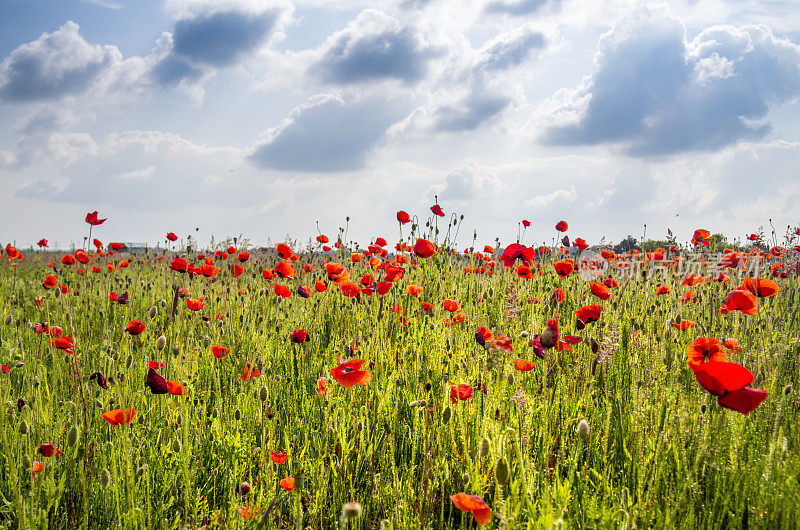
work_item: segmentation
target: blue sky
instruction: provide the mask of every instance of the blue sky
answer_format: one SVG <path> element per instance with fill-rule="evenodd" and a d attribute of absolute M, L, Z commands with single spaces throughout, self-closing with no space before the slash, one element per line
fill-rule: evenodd
<path fill-rule="evenodd" d="M 95 210 L 111 219 L 98 230 L 102 240 L 158 242 L 168 230 L 206 240 L 241 234 L 257 244 L 291 235 L 303 241 L 316 233 L 316 222 L 330 236 L 350 217 L 350 236 L 359 241 L 396 235 L 395 211 L 402 209 L 425 218 L 436 194 L 445 212 L 465 215 L 461 238 L 464 247 L 476 229 L 479 243 L 515 239 L 520 219 L 533 220 L 527 243 L 550 241 L 559 218 L 570 222 L 570 235 L 590 242 L 617 241 L 629 234 L 663 237 L 668 227 L 687 240 L 696 227 L 741 237 L 771 222 L 780 231 L 799 222 L 800 202 L 800 24 L 791 1 L 683 0 L 665 3 L 619 0 L 385 0 L 377 1 L 268 0 L 6 0 L 0 4 L 0 119 L 6 126 L 0 129 L 0 239 L 26 247 L 44 236 L 64 247 L 83 238 L 85 212 Z"/>

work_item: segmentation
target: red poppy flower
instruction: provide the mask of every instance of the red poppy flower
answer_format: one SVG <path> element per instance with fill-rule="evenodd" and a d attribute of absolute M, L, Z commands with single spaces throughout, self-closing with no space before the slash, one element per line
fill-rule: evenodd
<path fill-rule="evenodd" d="M 238 513 L 242 516 L 243 519 L 252 519 L 257 515 L 261 513 L 261 507 L 254 505 L 252 506 L 246 506 L 237 508 Z"/>
<path fill-rule="evenodd" d="M 492 332 L 486 326 L 481 326 L 476 329 L 475 336 L 476 341 L 480 346 L 484 346 L 488 342 L 493 341 L 493 336 Z"/>
<path fill-rule="evenodd" d="M 744 367 L 736 363 L 717 361 L 690 365 L 698 382 L 705 390 L 714 395 L 718 396 L 722 396 L 728 392 L 739 390 L 749 385 L 753 380 L 753 376 L 751 372 Z"/>
<path fill-rule="evenodd" d="M 599 320 L 602 311 L 602 307 L 598 305 L 589 305 L 581 308 L 575 311 L 575 313 L 577 320 L 585 324 L 588 324 Z"/>
<path fill-rule="evenodd" d="M 432 310 L 432 304 L 427 302 L 422 302 L 421 301 L 420 306 L 424 311 L 429 312 Z"/>
<path fill-rule="evenodd" d="M 736 289 L 748 291 L 760 298 L 775 296 L 779 290 L 779 286 L 773 280 L 762 278 L 754 278 L 746 277 L 743 282 L 743 286 L 738 286 Z"/>
<path fill-rule="evenodd" d="M 150 368 L 157 369 L 155 370 L 160 369 L 165 367 L 165 364 L 162 362 L 152 361 L 148 361 L 148 367 Z"/>
<path fill-rule="evenodd" d="M 129 322 L 126 326 L 126 331 L 133 336 L 136 336 L 142 333 L 145 329 L 145 325 L 141 320 L 136 319 Z"/>
<path fill-rule="evenodd" d="M 521 278 L 528 279 L 533 279 L 534 275 L 530 267 L 524 265 L 520 265 L 516 270 L 517 275 Z"/>
<path fill-rule="evenodd" d="M 574 261 L 570 259 L 566 259 L 564 260 L 557 261 L 553 263 L 553 264 L 557 274 L 562 277 L 566 277 L 570 275 L 574 270 Z"/>
<path fill-rule="evenodd" d="M 692 245 L 697 245 L 701 243 L 705 246 L 709 246 L 710 242 L 709 238 L 711 234 L 708 230 L 702 229 L 697 229 L 694 233 L 692 239 Z"/>
<path fill-rule="evenodd" d="M 566 297 L 566 293 L 563 289 L 557 288 L 552 292 L 551 297 L 551 301 L 555 302 L 556 303 L 560 303 L 564 301 Z"/>
<path fill-rule="evenodd" d="M 280 296 L 282 298 L 288 298 L 291 294 L 291 290 L 287 287 L 276 283 L 273 287 L 274 292 L 276 296 Z"/>
<path fill-rule="evenodd" d="M 42 443 L 38 448 L 38 453 L 45 457 L 49 457 L 56 456 L 60 455 L 61 453 L 60 449 L 56 448 L 53 444 L 49 443 Z"/>
<path fill-rule="evenodd" d="M 69 254 L 65 254 L 61 259 L 61 263 L 66 266 L 70 266 L 74 264 L 75 260 L 74 256 L 73 256 Z"/>
<path fill-rule="evenodd" d="M 244 262 L 248 261 L 250 257 L 250 253 L 247 251 L 243 251 L 238 254 L 237 258 L 240 262 Z"/>
<path fill-rule="evenodd" d="M 93 226 L 101 225 L 108 219 L 106 218 L 102 219 L 98 219 L 98 211 L 93 211 L 95 212 L 87 213 L 85 218 L 85 222 Z"/>
<path fill-rule="evenodd" d="M 166 379 L 154 369 L 152 367 L 148 369 L 145 384 L 153 394 L 164 394 L 168 393 L 170 389 Z"/>
<path fill-rule="evenodd" d="M 477 523 L 482 526 L 488 524 L 491 520 L 491 510 L 481 497 L 473 495 L 469 495 L 463 492 L 450 496 L 451 500 L 456 507 L 463 512 L 468 512 L 472 513 Z"/>
<path fill-rule="evenodd" d="M 48 290 L 57 286 L 58 285 L 58 281 L 56 277 L 51 275 L 50 276 L 46 276 L 42 284 L 44 288 Z"/>
<path fill-rule="evenodd" d="M 294 254 L 292 250 L 289 246 L 284 243 L 280 243 L 276 245 L 276 250 L 279 256 L 284 259 L 290 259 Z"/>
<path fill-rule="evenodd" d="M 58 349 L 63 350 L 65 353 L 72 354 L 74 353 L 74 342 L 72 337 L 66 336 L 59 336 L 50 341 L 50 344 Z"/>
<path fill-rule="evenodd" d="M 657 288 L 655 295 L 658 296 L 662 295 L 669 294 L 671 291 L 670 287 L 665 285 L 662 285 Z"/>
<path fill-rule="evenodd" d="M 566 221 L 560 220 L 555 226 L 556 230 L 560 232 L 564 232 L 568 230 L 568 225 Z"/>
<path fill-rule="evenodd" d="M 187 308 L 193 311 L 198 311 L 204 307 L 205 303 L 203 298 L 192 299 L 191 297 L 186 299 Z"/>
<path fill-rule="evenodd" d="M 245 369 L 243 373 L 240 377 L 242 381 L 247 381 L 255 378 L 261 375 L 260 369 L 251 367 L 251 363 L 247 362 L 245 365 Z"/>
<path fill-rule="evenodd" d="M 128 425 L 132 422 L 136 415 L 136 410 L 133 408 L 129 408 L 125 409 L 116 409 L 108 411 L 100 416 L 111 425 Z"/>
<path fill-rule="evenodd" d="M 279 453 L 274 451 L 270 451 L 270 458 L 274 463 L 278 464 L 282 464 L 286 462 L 289 458 L 290 455 L 286 454 Z"/>
<path fill-rule="evenodd" d="M 724 349 L 722 343 L 717 339 L 705 337 L 699 337 L 687 346 L 686 352 L 688 360 L 688 364 L 692 367 L 706 362 L 720 362 L 725 361 L 727 357 L 727 353 Z"/>
<path fill-rule="evenodd" d="M 473 398 L 473 388 L 469 385 L 465 384 L 461 384 L 457 386 L 451 382 L 451 390 L 450 395 L 451 403 L 456 404 L 459 400 L 464 401 Z"/>
<path fill-rule="evenodd" d="M 199 268 L 199 273 L 205 277 L 212 277 L 216 275 L 216 274 L 221 270 L 213 265 L 214 264 L 205 263 Z"/>
<path fill-rule="evenodd" d="M 244 271 L 244 268 L 238 263 L 232 263 L 229 268 L 234 277 L 238 278 Z"/>
<path fill-rule="evenodd" d="M 611 295 L 608 287 L 604 284 L 594 282 L 590 282 L 590 289 L 593 294 L 602 300 L 608 300 Z"/>
<path fill-rule="evenodd" d="M 516 370 L 526 372 L 531 370 L 535 367 L 535 363 L 531 361 L 524 360 L 524 359 L 519 358 L 514 361 L 514 366 Z"/>
<path fill-rule="evenodd" d="M 501 256 L 501 259 L 506 267 L 512 267 L 517 259 L 521 260 L 525 266 L 531 266 L 535 252 L 533 248 L 516 243 L 506 246 Z"/>
<path fill-rule="evenodd" d="M 694 321 L 686 320 L 681 320 L 677 321 L 670 322 L 672 326 L 681 331 L 685 331 L 695 326 L 696 323 Z"/>
<path fill-rule="evenodd" d="M 529 220 L 525 219 L 522 220 L 522 225 L 526 228 L 530 226 L 531 224 L 531 222 Z"/>
<path fill-rule="evenodd" d="M 295 329 L 291 336 L 291 343 L 301 344 L 309 339 L 308 332 L 304 329 Z"/>
<path fill-rule="evenodd" d="M 733 311 L 740 311 L 745 314 L 752 315 L 756 313 L 759 305 L 756 297 L 749 290 L 734 290 L 727 295 L 720 312 L 724 314 Z"/>
<path fill-rule="evenodd" d="M 187 389 L 181 384 L 177 382 L 171 381 L 167 381 L 168 390 L 169 394 L 181 396 L 187 394 Z"/>
<path fill-rule="evenodd" d="M 453 313 L 457 312 L 461 310 L 461 306 L 460 305 L 457 301 L 447 299 L 443 301 L 443 305 L 444 309 L 452 313 Z"/>
<path fill-rule="evenodd" d="M 316 382 L 317 390 L 317 394 L 323 396 L 328 394 L 327 383 L 327 378 L 323 377 L 319 377 Z"/>
<path fill-rule="evenodd" d="M 324 235 L 321 234 L 316 237 L 316 241 L 322 244 L 330 242 L 328 236 Z"/>
<path fill-rule="evenodd" d="M 401 210 L 396 213 L 396 217 L 397 221 L 401 224 L 405 224 L 409 222 L 410 221 L 410 217 L 408 213 L 404 211 Z"/>
<path fill-rule="evenodd" d="M 390 282 L 386 281 L 382 281 L 377 283 L 376 290 L 378 294 L 382 296 L 387 294 L 390 291 L 393 284 Z"/>
<path fill-rule="evenodd" d="M 572 245 L 579 248 L 582 251 L 588 249 L 588 245 L 584 239 L 582 238 L 577 238 L 573 241 Z"/>
<path fill-rule="evenodd" d="M 730 338 L 728 338 L 723 341 L 724 346 L 730 354 L 735 354 L 743 352 L 739 344 L 739 340 Z"/>
<path fill-rule="evenodd" d="M 692 273 L 688 273 L 682 282 L 682 285 L 693 287 L 705 281 L 705 277 Z"/>
<path fill-rule="evenodd" d="M 422 258 L 428 258 L 435 254 L 435 249 L 434 245 L 430 241 L 420 238 L 419 237 L 413 247 L 414 253 L 418 256 Z"/>
<path fill-rule="evenodd" d="M 344 295 L 348 297 L 353 297 L 358 296 L 361 292 L 361 288 L 352 281 L 346 281 L 341 286 L 341 290 Z"/>
<path fill-rule="evenodd" d="M 225 358 L 230 352 L 229 348 L 219 345 L 212 345 L 211 350 L 214 357 L 221 359 Z"/>
<path fill-rule="evenodd" d="M 175 241 L 178 239 L 178 236 L 172 232 L 170 232 L 166 234 L 166 238 L 170 241 L 174 242 Z"/>
<path fill-rule="evenodd" d="M 337 357 L 337 366 L 331 370 L 331 374 L 336 381 L 343 387 L 348 388 L 357 384 L 362 385 L 366 385 L 371 381 L 372 373 L 360 369 L 362 365 L 366 362 L 364 359 L 352 359 L 347 361 L 343 361 Z"/>
<path fill-rule="evenodd" d="M 295 479 L 292 477 L 286 477 L 279 482 L 280 487 L 283 489 L 287 491 L 292 490 L 295 488 Z"/>
<path fill-rule="evenodd" d="M 315 282 L 315 290 L 319 292 L 323 292 L 327 290 L 328 286 L 327 285 L 324 281 L 320 280 L 319 280 Z"/>
<path fill-rule="evenodd" d="M 718 397 L 717 401 L 720 406 L 739 412 L 745 415 L 754 410 L 767 398 L 767 392 L 762 389 L 742 388 L 742 389 L 731 391 L 724 395 Z"/>
<path fill-rule="evenodd" d="M 438 204 L 436 204 L 429 209 L 436 215 L 440 217 L 444 217 L 445 215 L 441 208 Z"/>

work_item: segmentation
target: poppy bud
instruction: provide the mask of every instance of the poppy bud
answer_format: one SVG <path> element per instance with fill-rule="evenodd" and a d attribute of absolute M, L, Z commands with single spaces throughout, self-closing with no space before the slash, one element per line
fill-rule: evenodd
<path fill-rule="evenodd" d="M 529 337 L 529 333 L 528 331 L 524 331 L 519 334 L 519 338 L 527 338 Z"/>
<path fill-rule="evenodd" d="M 427 405 L 427 401 L 423 399 L 424 400 L 419 400 L 417 404 L 418 407 L 426 407 Z"/>
<path fill-rule="evenodd" d="M 578 424 L 577 432 L 578 438 L 584 440 L 589 438 L 590 434 L 590 427 L 588 423 L 584 418 Z"/>
<path fill-rule="evenodd" d="M 462 481 L 464 485 L 464 486 L 468 485 L 471 479 L 470 475 L 468 473 L 464 473 L 462 477 Z"/>
<path fill-rule="evenodd" d="M 267 399 L 268 395 L 267 388 L 262 386 L 259 392 L 259 399 L 264 403 Z"/>
<path fill-rule="evenodd" d="M 133 362 L 133 357 L 130 353 L 126 360 L 126 368 L 130 368 Z"/>
<path fill-rule="evenodd" d="M 149 316 L 152 320 L 157 314 L 157 310 L 156 306 L 152 306 L 149 311 Z"/>
<path fill-rule="evenodd" d="M 556 333 L 554 329 L 547 325 L 540 336 L 540 342 L 543 347 L 547 348 L 551 348 L 555 346 L 556 342 Z"/>
<path fill-rule="evenodd" d="M 701 407 L 701 413 L 705 413 L 707 409 L 707 405 L 706 404 L 702 404 Z"/>
<path fill-rule="evenodd" d="M 362 515 L 362 508 L 360 504 L 356 502 L 350 502 L 343 505 L 342 512 L 342 518 L 345 520 L 349 520 L 354 519 Z"/>
<path fill-rule="evenodd" d="M 19 433 L 23 435 L 25 435 L 28 433 L 29 429 L 28 423 L 24 420 L 19 424 Z"/>
<path fill-rule="evenodd" d="M 180 348 L 176 346 L 172 348 L 172 355 L 177 357 L 180 353 Z"/>
<path fill-rule="evenodd" d="M 141 479 L 147 470 L 148 467 L 147 464 L 143 464 L 142 466 L 138 467 L 136 471 L 135 476 L 137 480 Z"/>
<path fill-rule="evenodd" d="M 108 470 L 104 468 L 104 469 L 101 470 L 100 475 L 100 480 L 101 486 L 105 489 L 107 489 L 111 484 L 111 476 Z"/>
<path fill-rule="evenodd" d="M 501 456 L 498 460 L 495 467 L 495 478 L 498 484 L 503 485 L 508 484 L 510 476 L 510 470 L 505 458 Z"/>
<path fill-rule="evenodd" d="M 250 491 L 250 487 L 249 483 L 245 482 L 241 482 L 238 487 L 238 490 L 241 495 L 247 495 Z"/>
<path fill-rule="evenodd" d="M 480 443 L 479 450 L 479 456 L 482 458 L 487 457 L 490 451 L 490 442 L 487 437 L 483 437 Z"/>
<path fill-rule="evenodd" d="M 67 436 L 66 445 L 69 447 L 73 447 L 77 444 L 79 433 L 78 429 L 76 425 L 72 425 L 68 432 Z"/>
<path fill-rule="evenodd" d="M 451 418 L 452 414 L 452 410 L 450 406 L 448 406 L 443 410 L 441 418 L 443 424 L 447 425 L 449 422 Z"/>
<path fill-rule="evenodd" d="M 791 384 L 789 384 L 785 386 L 783 390 L 784 395 L 788 395 L 792 393 L 793 391 L 793 385 Z"/>
<path fill-rule="evenodd" d="M 240 410 L 238 409 L 236 409 L 234 413 L 234 417 L 237 421 L 242 419 L 241 418 L 242 414 Z"/>
<path fill-rule="evenodd" d="M 181 451 L 182 447 L 181 446 L 180 440 L 177 438 L 173 440 L 172 447 L 172 451 L 176 453 L 182 452 Z"/>
<path fill-rule="evenodd" d="M 507 383 L 511 386 L 513 386 L 515 382 L 514 374 L 513 373 L 509 373 L 507 377 Z"/>
<path fill-rule="evenodd" d="M 409 407 L 412 408 L 414 408 L 418 406 L 418 401 L 413 401 L 409 403 Z"/>
<path fill-rule="evenodd" d="M 596 339 L 592 338 L 591 345 L 592 354 L 593 353 L 597 353 L 599 349 L 599 344 Z"/>
<path fill-rule="evenodd" d="M 576 322 L 576 329 L 579 330 L 583 330 L 585 327 L 585 323 L 579 319 L 577 319 Z"/>
<path fill-rule="evenodd" d="M 5 320 L 5 324 L 6 326 L 10 326 L 12 323 L 12 319 L 11 315 L 8 315 Z"/>

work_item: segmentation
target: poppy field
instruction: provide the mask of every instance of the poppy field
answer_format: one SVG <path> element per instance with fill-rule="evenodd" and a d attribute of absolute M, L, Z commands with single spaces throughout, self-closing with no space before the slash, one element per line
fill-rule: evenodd
<path fill-rule="evenodd" d="M 35 251 L 4 245 L 0 259 L 0 523 L 13 528 L 672 528 L 796 528 L 800 517 L 800 403 L 796 391 L 800 350 L 798 267 L 800 229 L 790 228 L 780 240 L 755 232 L 729 249 L 702 227 L 682 241 L 671 233 L 661 247 L 623 250 L 577 237 L 580 230 L 559 219 L 537 229 L 553 243 L 532 244 L 526 219 L 515 242 L 457 240 L 460 219 L 436 204 L 424 225 L 404 211 L 396 212 L 397 231 L 357 243 L 347 241 L 345 228 L 322 231 L 307 243 L 289 241 L 258 248 L 232 240 L 206 248 L 188 246 L 171 231 L 156 248 L 133 249 L 120 242 L 102 241 L 104 217 L 87 213 L 85 248 L 52 252 L 43 238 Z"/>

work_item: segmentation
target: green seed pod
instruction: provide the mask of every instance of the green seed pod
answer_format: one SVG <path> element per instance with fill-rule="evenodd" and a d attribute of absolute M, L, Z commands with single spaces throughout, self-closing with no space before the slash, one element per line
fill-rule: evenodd
<path fill-rule="evenodd" d="M 483 437 L 480 443 L 479 450 L 479 457 L 483 458 L 489 455 L 490 449 L 490 442 L 487 437 Z"/>
<path fill-rule="evenodd" d="M 28 424 L 24 419 L 19 425 L 19 432 L 20 434 L 25 435 L 29 432 L 29 428 Z"/>
<path fill-rule="evenodd" d="M 264 403 L 267 399 L 268 395 L 267 388 L 262 386 L 259 392 L 259 399 Z"/>
<path fill-rule="evenodd" d="M 447 406 L 443 411 L 441 417 L 442 423 L 446 425 L 450 422 L 452 415 L 452 410 L 450 406 Z"/>
<path fill-rule="evenodd" d="M 495 467 L 495 477 L 498 484 L 502 485 L 506 485 L 509 481 L 510 476 L 510 472 L 509 467 L 504 457 L 501 456 L 498 460 Z"/>
<path fill-rule="evenodd" d="M 182 423 L 182 414 L 179 413 L 176 419 L 176 423 L 179 425 L 183 424 Z"/>
<path fill-rule="evenodd" d="M 172 447 L 172 451 L 176 453 L 177 453 L 181 452 L 181 448 L 182 449 L 180 440 L 177 438 L 173 440 Z"/>
<path fill-rule="evenodd" d="M 132 354 L 129 354 L 126 360 L 126 368 L 130 368 L 133 363 L 133 358 Z"/>
<path fill-rule="evenodd" d="M 149 314 L 150 319 L 151 319 L 155 318 L 157 314 L 157 310 L 156 306 L 152 306 L 150 309 L 148 314 Z"/>
<path fill-rule="evenodd" d="M 108 470 L 104 468 L 100 473 L 100 483 L 103 488 L 107 489 L 110 487 L 112 480 L 111 476 Z"/>
<path fill-rule="evenodd" d="M 163 351 L 163 350 L 166 346 L 166 341 L 167 343 L 166 337 L 162 334 L 157 338 L 156 343 L 156 347 L 158 351 Z"/>
<path fill-rule="evenodd" d="M 77 444 L 79 433 L 77 425 L 72 425 L 68 432 L 66 442 L 68 447 L 73 447 Z"/>

